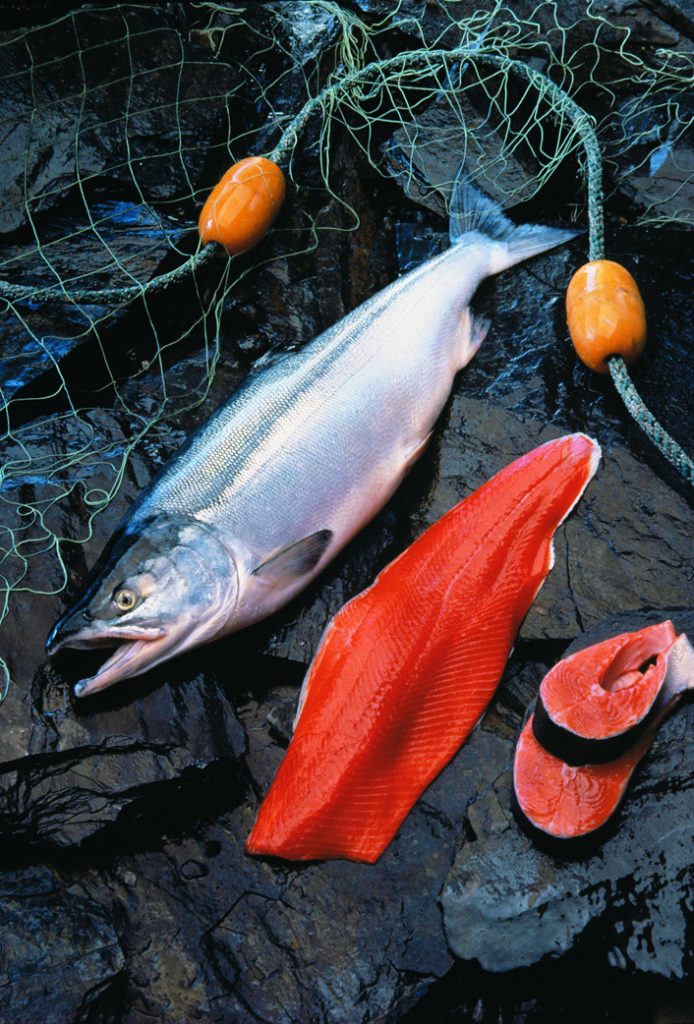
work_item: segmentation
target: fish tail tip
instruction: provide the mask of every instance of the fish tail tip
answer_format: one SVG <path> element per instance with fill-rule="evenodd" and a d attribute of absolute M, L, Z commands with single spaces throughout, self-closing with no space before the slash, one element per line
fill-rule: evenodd
<path fill-rule="evenodd" d="M 594 474 L 602 458 L 602 450 L 601 446 L 597 440 L 584 432 L 577 432 L 573 436 L 587 444 L 591 453 L 589 469 L 591 478 Z"/>
<path fill-rule="evenodd" d="M 590 453 L 591 467 L 594 470 L 602 457 L 602 448 L 598 441 L 594 438 L 582 431 L 578 431 L 570 434 L 563 435 L 546 443 L 547 445 L 565 447 L 581 455 Z"/>
<path fill-rule="evenodd" d="M 472 184 L 461 166 L 454 182 L 450 203 L 449 231 L 451 244 L 455 245 L 467 234 L 472 232 L 482 235 L 491 242 L 502 243 L 501 247 L 497 246 L 491 273 L 495 273 L 524 260 L 570 241 L 582 233 L 582 229 L 570 228 L 556 228 L 538 224 L 526 224 L 516 225 L 505 213 L 500 203 Z"/>

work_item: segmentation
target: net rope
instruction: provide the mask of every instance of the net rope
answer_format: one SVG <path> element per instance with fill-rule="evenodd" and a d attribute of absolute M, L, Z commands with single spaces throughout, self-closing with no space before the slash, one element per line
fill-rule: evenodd
<path fill-rule="evenodd" d="M 115 499 L 134 449 L 155 442 L 160 427 L 205 401 L 221 356 L 220 327 L 227 298 L 246 276 L 279 257 L 299 257 L 318 247 L 322 233 L 357 229 L 360 214 L 343 196 L 333 154 L 342 138 L 377 176 L 398 176 L 408 189 L 422 188 L 422 160 L 433 137 L 444 138 L 456 160 L 448 180 L 429 183 L 431 193 L 445 198 L 461 156 L 485 171 L 483 186 L 505 205 L 533 198 L 567 159 L 574 159 L 585 178 L 590 259 L 604 256 L 603 167 L 611 190 L 639 191 L 637 224 L 691 224 L 694 208 L 689 201 L 694 176 L 683 141 L 692 120 L 693 56 L 671 42 L 647 49 L 627 24 L 616 24 L 589 2 L 580 20 L 573 21 L 555 0 L 524 6 L 524 16 L 500 1 L 485 10 L 448 0 L 429 24 L 411 0 L 384 5 L 364 3 L 362 16 L 330 0 L 294 0 L 279 5 L 192 3 L 184 26 L 171 10 L 153 20 L 151 4 L 83 7 L 46 25 L 3 35 L 1 88 L 15 101 L 2 126 L 16 139 L 3 157 L 6 186 L 0 205 L 0 288 L 9 340 L 1 357 L 0 400 L 4 431 L 0 476 L 0 624 L 14 594 L 57 593 L 68 584 L 68 552 L 93 537 L 96 517 Z M 283 165 L 296 191 L 306 196 L 306 208 L 290 230 L 277 226 L 268 247 L 236 260 L 198 242 L 195 220 L 204 198 L 228 164 L 250 153 L 264 153 Z M 691 482 L 692 463 L 640 402 L 621 359 L 612 358 L 609 371 L 632 416 Z M 97 417 L 65 374 L 66 358 L 83 344 L 100 353 L 103 380 L 95 386 L 112 418 Z M 151 343 L 151 356 L 124 369 L 113 355 L 113 336 L 134 304 Z M 181 393 L 172 380 L 171 362 L 192 345 L 202 355 L 198 385 Z M 189 307 L 184 324 L 164 330 L 158 301 L 184 287 Z M 572 213 L 580 221 L 584 199 L 577 193 Z M 4 653 L 0 662 L 7 693 L 10 671 Z M 64 510 L 73 506 L 81 511 L 68 526 Z M 668 171 L 649 189 L 654 167 Z M 321 211 L 334 200 L 332 220 Z M 318 185 L 308 165 L 319 167 Z"/>

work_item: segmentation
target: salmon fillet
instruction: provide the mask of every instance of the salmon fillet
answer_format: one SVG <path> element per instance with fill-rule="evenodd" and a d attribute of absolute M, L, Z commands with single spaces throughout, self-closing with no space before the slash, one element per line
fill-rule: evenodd
<path fill-rule="evenodd" d="M 383 853 L 416 800 L 456 752 L 481 717 L 498 685 L 520 624 L 552 566 L 554 532 L 578 500 L 598 466 L 600 446 L 581 433 L 551 441 L 519 458 L 447 513 L 381 573 L 372 586 L 347 604 L 329 624 L 303 687 L 294 735 L 246 845 L 249 852 L 296 860 L 340 858 L 374 863 Z"/>

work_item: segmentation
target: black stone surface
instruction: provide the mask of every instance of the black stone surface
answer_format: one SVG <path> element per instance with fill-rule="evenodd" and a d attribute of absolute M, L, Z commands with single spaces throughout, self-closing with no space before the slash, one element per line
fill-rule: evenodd
<path fill-rule="evenodd" d="M 113 1010 L 118 1007 L 125 960 L 111 918 L 110 909 L 72 891 L 58 875 L 47 867 L 5 872 L 0 883 L 1 898 L 0 907 L 0 1019 L 17 1024 L 34 1024 L 38 1020 L 50 1024 L 113 1018 Z"/>

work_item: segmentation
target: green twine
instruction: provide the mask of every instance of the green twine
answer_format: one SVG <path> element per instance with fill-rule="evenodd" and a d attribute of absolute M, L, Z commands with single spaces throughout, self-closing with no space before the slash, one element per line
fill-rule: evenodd
<path fill-rule="evenodd" d="M 694 463 L 680 446 L 664 429 L 643 402 L 630 377 L 624 359 L 620 356 L 615 355 L 607 358 L 607 365 L 616 389 L 630 414 L 637 424 L 667 459 L 690 484 L 694 484 Z"/>
<path fill-rule="evenodd" d="M 627 410 L 639 427 L 666 458 L 690 484 L 694 484 L 694 464 L 687 454 L 662 426 L 644 403 L 630 377 L 624 359 L 617 354 L 607 358 L 607 365 L 615 387 Z M 605 259 L 605 249 L 603 209 L 602 166 L 599 145 L 592 122 L 588 115 L 564 93 L 564 108 L 565 108 L 582 140 L 586 154 L 587 192 L 589 229 L 589 257 L 591 261 Z M 531 81 L 539 74 L 514 63 L 515 69 Z M 552 92 L 557 99 L 564 92 L 557 86 L 550 82 Z"/>
<path fill-rule="evenodd" d="M 215 251 L 215 246 L 209 245 L 197 250 L 187 261 L 170 271 L 154 277 L 144 284 L 110 288 L 68 291 L 62 284 L 57 283 L 49 287 L 39 288 L 23 285 L 16 285 L 0 279 L 0 297 L 12 301 L 71 302 L 77 304 L 107 304 L 113 301 L 129 301 L 142 295 L 147 292 L 163 289 L 199 268 Z"/>
<path fill-rule="evenodd" d="M 561 88 L 539 71 L 521 62 L 496 54 L 483 52 L 474 44 L 447 50 L 423 49 L 405 52 L 388 59 L 373 62 L 335 81 L 308 102 L 287 126 L 269 158 L 278 163 L 287 162 L 297 144 L 304 127 L 315 113 L 328 111 L 341 94 L 346 94 L 373 75 L 421 65 L 430 71 L 432 61 L 441 60 L 442 64 L 460 59 L 487 62 L 497 65 L 501 71 L 512 70 L 533 85 L 540 94 L 551 97 L 554 115 L 558 121 L 565 115 L 582 142 L 586 157 L 587 197 L 589 230 L 589 260 L 603 259 L 605 253 L 601 154 L 593 119 Z M 201 248 L 178 268 L 153 278 L 147 284 L 106 289 L 90 289 L 70 292 L 58 284 L 45 288 L 15 285 L 0 279 L 0 297 L 16 301 L 34 300 L 100 303 L 135 298 L 146 292 L 165 288 L 197 269 L 215 252 L 215 246 L 209 245 Z M 629 413 L 648 437 L 689 483 L 694 483 L 694 463 L 664 429 L 643 402 L 632 382 L 623 359 L 615 354 L 607 362 L 613 382 Z"/>
<path fill-rule="evenodd" d="M 448 62 L 460 60 L 477 60 L 494 64 L 502 71 L 512 70 L 529 81 L 541 95 L 550 95 L 554 105 L 554 113 L 559 121 L 564 114 L 571 121 L 585 148 L 588 174 L 588 204 L 591 246 L 591 259 L 599 258 L 597 251 L 604 243 L 601 176 L 602 170 L 599 144 L 593 126 L 593 119 L 563 90 L 540 72 L 520 62 L 497 54 L 481 52 L 477 43 L 450 49 L 420 49 L 407 51 L 388 59 L 376 61 L 339 78 L 306 103 L 285 129 L 279 141 L 267 157 L 278 164 L 288 161 L 306 125 L 315 113 L 329 111 L 341 94 L 347 94 L 372 76 L 420 66 L 430 71 L 432 62 L 439 61 L 444 69 Z M 99 304 L 136 298 L 145 292 L 164 288 L 197 269 L 216 251 L 216 246 L 208 245 L 197 252 L 177 268 L 153 278 L 143 285 L 69 291 L 59 283 L 43 288 L 14 284 L 0 279 L 0 296 L 11 301 L 49 301 Z"/>
<path fill-rule="evenodd" d="M 298 141 L 300 133 L 313 114 L 322 109 L 329 109 L 341 93 L 347 93 L 372 76 L 396 71 L 401 68 L 422 66 L 430 71 L 432 62 L 440 60 L 444 68 L 449 61 L 470 60 L 494 64 L 502 71 L 513 70 L 518 76 L 526 79 L 535 87 L 539 94 L 551 97 L 555 117 L 559 120 L 566 114 L 585 148 L 588 184 L 588 211 L 590 235 L 590 259 L 597 259 L 604 248 L 604 232 L 602 194 L 602 159 L 593 120 L 566 92 L 540 72 L 519 61 L 500 55 L 481 51 L 475 43 L 451 49 L 423 49 L 407 51 L 392 58 L 374 62 L 343 77 L 330 85 L 305 105 L 287 127 L 277 145 L 269 155 L 270 160 L 281 162 L 286 160 Z"/>

